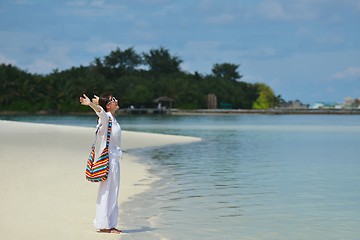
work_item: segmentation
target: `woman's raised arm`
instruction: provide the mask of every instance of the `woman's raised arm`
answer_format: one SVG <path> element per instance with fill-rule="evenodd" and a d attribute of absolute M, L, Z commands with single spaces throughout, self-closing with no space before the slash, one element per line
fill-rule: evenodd
<path fill-rule="evenodd" d="M 102 107 L 94 103 L 84 94 L 83 93 L 83 97 L 80 97 L 80 102 L 83 106 L 84 105 L 91 107 L 95 112 L 101 112 L 102 108 Z"/>

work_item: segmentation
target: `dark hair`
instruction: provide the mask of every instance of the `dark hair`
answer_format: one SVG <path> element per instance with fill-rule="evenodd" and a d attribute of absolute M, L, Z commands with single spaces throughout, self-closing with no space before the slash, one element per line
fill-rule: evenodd
<path fill-rule="evenodd" d="M 109 100 L 111 96 L 112 98 L 112 94 L 106 93 L 107 94 L 102 94 L 99 98 L 99 105 L 103 108 L 106 113 L 107 111 L 107 107 L 106 109 L 107 104 L 111 101 Z"/>

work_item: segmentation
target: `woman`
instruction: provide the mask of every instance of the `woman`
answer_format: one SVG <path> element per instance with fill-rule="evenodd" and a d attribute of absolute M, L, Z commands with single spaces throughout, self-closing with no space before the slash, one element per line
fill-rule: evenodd
<path fill-rule="evenodd" d="M 91 107 L 99 117 L 98 123 L 100 128 L 97 134 L 97 137 L 100 142 L 100 147 L 98 151 L 97 157 L 105 147 L 106 143 L 108 122 L 110 117 L 112 121 L 112 125 L 109 146 L 109 172 L 107 180 L 100 183 L 97 199 L 96 208 L 96 216 L 94 221 L 94 225 L 98 230 L 98 232 L 118 234 L 122 232 L 116 228 L 118 219 L 118 196 L 120 181 L 120 165 L 119 160 L 122 156 L 121 145 L 121 128 L 115 118 L 115 113 L 119 108 L 117 99 L 111 95 L 101 95 L 100 97 L 94 96 L 95 98 L 91 101 L 84 93 L 82 98 L 80 96 L 80 103 Z"/>

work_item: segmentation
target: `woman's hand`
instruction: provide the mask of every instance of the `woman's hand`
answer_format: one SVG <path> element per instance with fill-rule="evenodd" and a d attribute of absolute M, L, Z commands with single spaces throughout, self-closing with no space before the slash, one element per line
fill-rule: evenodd
<path fill-rule="evenodd" d="M 84 94 L 83 93 L 83 97 L 80 97 L 80 102 L 82 105 L 86 105 L 89 106 L 91 102 L 89 98 Z"/>
<path fill-rule="evenodd" d="M 84 93 L 82 98 L 81 96 L 80 99 L 80 103 L 83 105 L 89 106 L 96 112 L 101 112 L 102 108 L 102 107 L 97 104 L 96 102 L 98 102 L 98 98 L 95 94 L 93 100 L 91 101 Z"/>
<path fill-rule="evenodd" d="M 99 105 L 99 97 L 96 95 L 94 95 L 93 99 L 92 97 L 92 102 L 95 104 Z"/>

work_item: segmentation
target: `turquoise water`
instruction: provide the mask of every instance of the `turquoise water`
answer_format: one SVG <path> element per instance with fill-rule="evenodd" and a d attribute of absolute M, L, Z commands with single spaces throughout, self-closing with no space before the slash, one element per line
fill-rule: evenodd
<path fill-rule="evenodd" d="M 122 207 L 121 225 L 126 232 L 121 239 L 253 239 L 272 240 L 333 239 L 354 240 L 360 238 L 360 150 L 360 116 L 324 115 L 228 115 L 226 116 L 122 116 L 118 118 L 124 130 L 142 131 L 186 135 L 201 137 L 203 141 L 196 143 L 138 150 L 131 152 L 141 156 L 141 160 L 151 165 L 150 172 L 162 178 L 153 184 L 151 190 L 137 196 Z M 94 126 L 97 117 L 39 117 L 27 116 L 16 120 L 88 126 Z"/>

